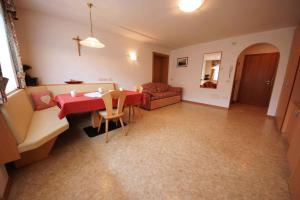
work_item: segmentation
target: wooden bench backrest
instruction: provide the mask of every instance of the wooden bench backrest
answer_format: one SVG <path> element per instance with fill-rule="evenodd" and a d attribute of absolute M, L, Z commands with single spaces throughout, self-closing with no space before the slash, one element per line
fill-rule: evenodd
<path fill-rule="evenodd" d="M 54 96 L 59 94 L 70 93 L 71 90 L 75 90 L 78 92 L 95 92 L 101 87 L 103 91 L 115 90 L 115 84 L 113 83 L 84 83 L 82 84 L 58 84 L 46 85 L 38 86 L 28 87 L 25 89 L 29 97 L 30 100 L 31 98 L 31 93 L 33 92 L 50 91 L 52 94 Z M 31 101 L 32 105 L 33 107 L 33 103 Z"/>
<path fill-rule="evenodd" d="M 32 116 L 34 111 L 31 105 L 31 102 L 26 93 L 24 89 L 20 89 L 7 96 L 9 97 L 8 98 L 8 102 L 7 102 L 1 106 L 1 111 L 15 138 L 18 144 L 22 143 L 25 140 L 30 123 Z"/>

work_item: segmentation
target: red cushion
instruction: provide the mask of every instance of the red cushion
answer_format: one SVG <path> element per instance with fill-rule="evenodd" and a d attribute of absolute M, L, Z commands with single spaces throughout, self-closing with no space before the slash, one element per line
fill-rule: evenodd
<path fill-rule="evenodd" d="M 36 110 L 41 110 L 55 106 L 56 106 L 56 104 L 53 100 L 53 98 L 50 92 L 48 91 L 45 91 L 41 92 L 35 92 L 31 93 L 32 98 L 35 109 Z"/>

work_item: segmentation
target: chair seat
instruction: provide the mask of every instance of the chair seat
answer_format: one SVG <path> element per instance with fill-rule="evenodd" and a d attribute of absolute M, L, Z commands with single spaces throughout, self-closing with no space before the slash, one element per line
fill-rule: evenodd
<path fill-rule="evenodd" d="M 108 117 L 107 115 L 107 111 L 106 110 L 100 111 L 99 112 L 100 115 L 106 119 L 110 119 L 122 117 L 124 114 L 123 112 L 119 114 L 117 114 L 117 109 L 113 109 L 113 115 Z"/>
<path fill-rule="evenodd" d="M 37 111 L 34 112 L 31 121 L 25 140 L 20 144 L 18 146 L 20 153 L 23 152 L 31 150 L 37 148 L 50 140 L 54 138 L 70 127 L 66 118 L 60 120 L 57 116 L 59 112 L 59 108 L 55 106 L 55 107 L 48 108 L 43 110 Z"/>

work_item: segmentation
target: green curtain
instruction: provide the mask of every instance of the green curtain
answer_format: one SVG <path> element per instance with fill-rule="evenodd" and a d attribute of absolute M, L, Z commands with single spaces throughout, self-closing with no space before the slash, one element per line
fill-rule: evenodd
<path fill-rule="evenodd" d="M 18 81 L 18 87 L 20 88 L 24 88 L 26 87 L 25 78 L 25 73 L 23 72 L 23 68 L 21 60 L 19 44 L 18 42 L 16 33 L 15 28 L 14 21 L 17 20 L 16 11 L 16 9 L 13 0 L 1 0 L 2 8 L 3 10 L 6 27 L 10 49 L 11 54 L 17 77 Z"/>

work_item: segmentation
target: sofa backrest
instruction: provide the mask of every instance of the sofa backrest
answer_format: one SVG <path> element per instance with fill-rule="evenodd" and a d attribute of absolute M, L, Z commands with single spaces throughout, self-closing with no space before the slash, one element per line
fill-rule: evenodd
<path fill-rule="evenodd" d="M 157 92 L 156 89 L 156 87 L 154 83 L 147 83 L 142 85 L 144 91 L 147 91 L 152 93 L 153 92 Z"/>
<path fill-rule="evenodd" d="M 164 83 L 145 83 L 147 84 L 143 84 L 142 86 L 144 90 L 152 93 L 159 92 L 165 92 L 169 90 L 169 85 Z"/>
<path fill-rule="evenodd" d="M 20 89 L 7 96 L 9 97 L 8 98 L 8 102 L 7 102 L 1 106 L 1 111 L 9 126 L 18 144 L 22 143 L 25 140 L 27 133 L 31 120 L 33 113 L 34 112 L 29 99 L 24 89 Z"/>
<path fill-rule="evenodd" d="M 169 85 L 164 83 L 155 83 L 156 88 L 157 92 L 165 92 L 169 90 Z"/>

